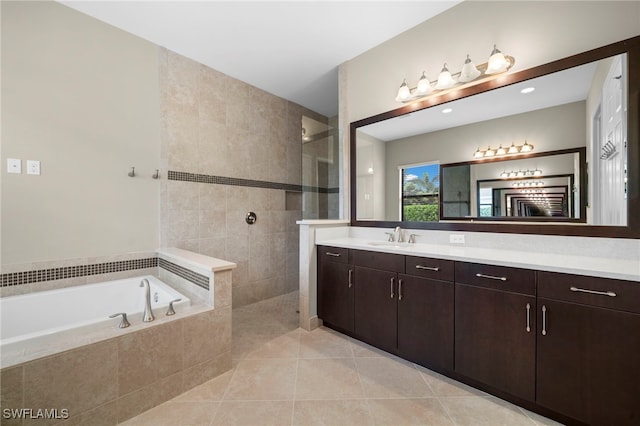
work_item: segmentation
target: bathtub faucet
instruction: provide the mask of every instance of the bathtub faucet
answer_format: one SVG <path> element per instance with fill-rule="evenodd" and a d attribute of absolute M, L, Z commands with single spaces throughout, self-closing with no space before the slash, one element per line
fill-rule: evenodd
<path fill-rule="evenodd" d="M 142 279 L 140 286 L 145 288 L 145 307 L 143 315 L 143 322 L 150 322 L 154 320 L 154 317 L 151 306 L 150 291 L 150 285 L 147 279 Z"/>

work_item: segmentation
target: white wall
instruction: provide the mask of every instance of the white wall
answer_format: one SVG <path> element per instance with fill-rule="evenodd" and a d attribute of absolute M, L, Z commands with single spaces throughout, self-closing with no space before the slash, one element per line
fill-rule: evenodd
<path fill-rule="evenodd" d="M 53 2 L 8 2 L 2 1 L 2 266 L 42 261 L 91 257 L 157 249 L 159 239 L 159 183 L 150 177 L 160 163 L 159 131 L 160 127 L 158 64 L 157 46 Z M 7 174 L 6 168 L 7 157 L 22 159 L 23 174 Z M 41 161 L 41 176 L 27 175 L 24 170 L 28 159 Z M 131 178 L 126 175 L 134 165 L 138 176 Z"/>

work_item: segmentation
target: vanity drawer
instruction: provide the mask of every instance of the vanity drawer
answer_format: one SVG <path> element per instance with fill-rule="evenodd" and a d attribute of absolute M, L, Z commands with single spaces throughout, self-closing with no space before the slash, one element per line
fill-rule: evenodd
<path fill-rule="evenodd" d="M 409 275 L 413 275 L 428 278 L 446 281 L 454 281 L 454 262 L 449 260 L 412 256 L 406 256 L 405 263 L 405 273 Z"/>
<path fill-rule="evenodd" d="M 636 313 L 640 313 L 640 282 L 629 281 L 551 272 L 538 272 L 538 296 L 541 297 L 618 310 Z"/>
<path fill-rule="evenodd" d="M 404 255 L 391 254 L 379 252 L 359 250 L 351 250 L 350 255 L 350 263 L 359 266 L 375 269 L 383 270 L 391 272 L 404 272 Z"/>
<path fill-rule="evenodd" d="M 536 290 L 535 271 L 526 269 L 462 262 L 455 262 L 455 279 L 456 283 L 489 288 L 529 295 L 536 295 Z"/>
<path fill-rule="evenodd" d="M 324 261 L 331 261 L 339 263 L 348 263 L 349 257 L 349 250 L 345 248 L 332 247 L 328 246 L 317 246 L 318 258 Z"/>

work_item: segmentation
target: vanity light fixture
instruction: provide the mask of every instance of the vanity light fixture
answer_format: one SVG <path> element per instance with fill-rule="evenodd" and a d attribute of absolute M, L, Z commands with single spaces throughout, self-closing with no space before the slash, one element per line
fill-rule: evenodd
<path fill-rule="evenodd" d="M 453 74 L 449 71 L 447 64 L 445 63 L 436 81 L 429 81 L 426 75 L 426 71 L 423 72 L 415 88 L 409 88 L 405 78 L 398 90 L 395 101 L 404 103 L 423 98 L 438 91 L 446 90 L 461 84 L 465 84 L 473 82 L 478 83 L 493 76 L 507 71 L 512 68 L 515 63 L 515 58 L 509 55 L 505 55 L 497 49 L 495 44 L 488 62 L 475 66 L 468 53 L 460 72 Z"/>
<path fill-rule="evenodd" d="M 518 146 L 513 143 L 508 149 L 501 146 L 494 150 L 490 146 L 484 151 L 479 148 L 473 153 L 473 158 L 478 159 L 489 157 L 500 156 L 507 156 L 515 154 L 528 153 L 533 150 L 534 146 L 525 141 L 523 145 Z"/>
<path fill-rule="evenodd" d="M 416 92 L 421 95 L 426 95 L 432 92 L 433 88 L 431 84 L 426 76 L 426 72 L 424 70 L 423 73 L 418 82 L 417 89 L 416 87 Z M 405 83 L 406 85 L 406 80 Z"/>
<path fill-rule="evenodd" d="M 441 90 L 448 89 L 454 86 L 456 83 L 449 70 L 446 63 L 445 63 L 438 77 L 438 81 L 437 82 L 435 88 Z"/>
<path fill-rule="evenodd" d="M 489 75 L 494 74 L 501 73 L 507 70 L 510 66 L 509 62 L 501 51 L 495 45 L 490 55 L 487 68 L 485 74 Z"/>
<path fill-rule="evenodd" d="M 474 80 L 479 77 L 481 73 L 473 62 L 472 62 L 468 53 L 465 61 L 459 76 L 458 81 L 464 83 Z"/>

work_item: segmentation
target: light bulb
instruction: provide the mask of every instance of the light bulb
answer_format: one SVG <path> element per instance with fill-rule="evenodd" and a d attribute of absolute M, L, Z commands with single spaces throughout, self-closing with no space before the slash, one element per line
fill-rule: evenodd
<path fill-rule="evenodd" d="M 512 144 L 509 148 L 507 152 L 509 153 L 507 154 L 515 154 L 519 152 L 518 146 L 517 148 L 514 144 L 513 142 Z"/>
<path fill-rule="evenodd" d="M 433 88 L 432 87 L 427 77 L 426 76 L 424 70 L 423 73 L 418 82 L 417 89 L 416 88 L 417 93 L 422 94 L 420 95 L 425 95 L 431 92 Z"/>
<path fill-rule="evenodd" d="M 478 77 L 481 73 L 480 72 L 475 65 L 471 60 L 467 53 L 467 57 L 462 68 L 460 76 L 459 75 L 458 81 L 463 83 L 471 81 Z"/>
<path fill-rule="evenodd" d="M 492 147 L 488 147 L 484 154 L 485 157 L 491 157 L 495 155 L 495 151 L 490 148 Z"/>
<path fill-rule="evenodd" d="M 505 148 L 504 148 L 500 145 L 496 152 L 496 155 L 505 155 L 507 152 Z"/>
<path fill-rule="evenodd" d="M 405 78 L 398 91 L 397 98 L 396 96 L 396 101 L 402 102 L 407 100 L 410 99 L 411 95 L 410 90 L 406 82 Z"/>
<path fill-rule="evenodd" d="M 531 152 L 533 149 L 533 145 L 528 144 L 528 143 L 526 140 L 525 143 L 520 149 L 520 152 Z"/>
<path fill-rule="evenodd" d="M 474 154 L 474 158 L 481 158 L 485 155 L 484 154 L 480 149 L 479 147 L 476 152 Z"/>
<path fill-rule="evenodd" d="M 507 70 L 510 64 L 505 58 L 501 51 L 500 51 L 495 44 L 490 56 L 485 74 L 494 74 L 503 72 Z"/>
<path fill-rule="evenodd" d="M 441 90 L 446 89 L 453 87 L 456 83 L 448 69 L 446 63 L 445 63 L 438 77 L 438 80 L 436 84 L 436 88 Z"/>

